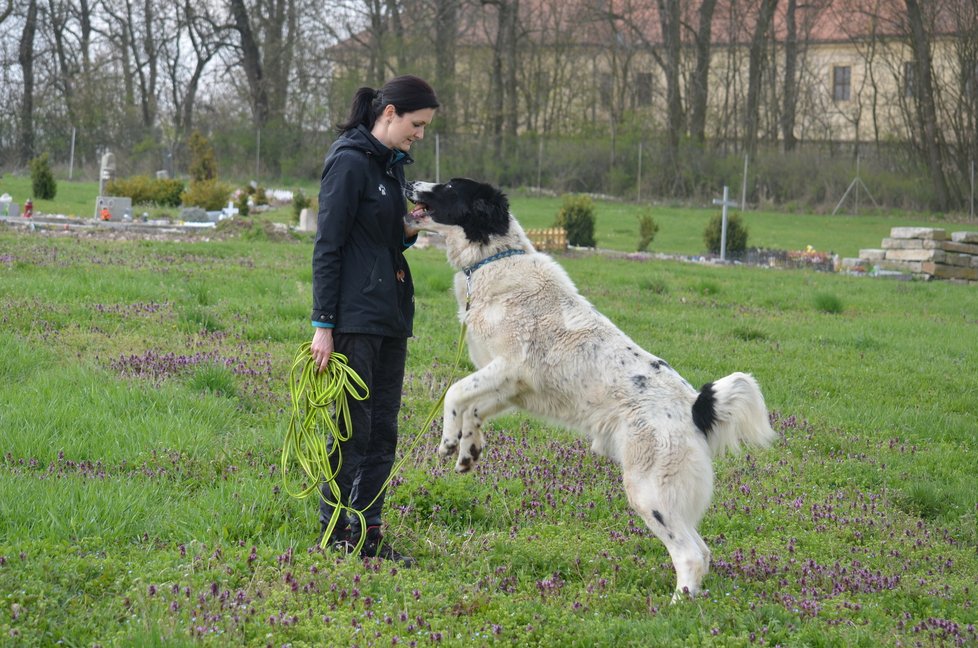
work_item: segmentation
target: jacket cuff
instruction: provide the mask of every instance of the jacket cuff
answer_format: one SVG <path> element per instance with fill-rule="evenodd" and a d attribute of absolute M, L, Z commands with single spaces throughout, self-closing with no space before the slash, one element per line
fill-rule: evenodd
<path fill-rule="evenodd" d="M 328 311 L 314 309 L 312 312 L 311 320 L 314 326 L 330 327 L 334 327 L 336 322 L 336 317 L 335 313 Z"/>
<path fill-rule="evenodd" d="M 416 243 L 418 239 L 418 235 L 417 234 L 410 238 L 403 237 L 403 244 L 405 249 L 409 248 Z"/>

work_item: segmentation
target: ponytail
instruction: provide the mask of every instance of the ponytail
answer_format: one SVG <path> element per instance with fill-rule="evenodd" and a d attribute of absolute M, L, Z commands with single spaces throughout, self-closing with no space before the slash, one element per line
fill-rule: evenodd
<path fill-rule="evenodd" d="M 349 114 L 346 120 L 335 125 L 337 132 L 343 132 L 361 125 L 371 130 L 377 118 L 383 111 L 387 105 L 393 105 L 398 115 L 427 108 L 437 109 L 440 105 L 434 91 L 428 83 L 416 76 L 406 75 L 392 78 L 381 88 L 377 90 L 365 86 L 358 89 L 354 97 Z"/>

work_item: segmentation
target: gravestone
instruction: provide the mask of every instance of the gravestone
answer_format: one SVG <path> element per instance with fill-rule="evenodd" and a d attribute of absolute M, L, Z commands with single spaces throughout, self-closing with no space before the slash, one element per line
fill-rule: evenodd
<path fill-rule="evenodd" d="M 95 218 L 100 220 L 102 208 L 108 208 L 112 221 L 122 221 L 127 214 L 131 219 L 132 211 L 132 199 L 128 197 L 100 196 L 96 199 Z"/>
<path fill-rule="evenodd" d="M 307 232 L 317 232 L 317 214 L 312 214 L 308 208 L 303 208 L 300 213 L 300 217 L 299 230 Z"/>

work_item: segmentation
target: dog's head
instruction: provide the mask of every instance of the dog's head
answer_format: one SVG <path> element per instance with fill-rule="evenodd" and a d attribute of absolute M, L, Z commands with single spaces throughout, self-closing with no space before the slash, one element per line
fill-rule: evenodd
<path fill-rule="evenodd" d="M 438 230 L 440 225 L 461 227 L 467 239 L 474 243 L 488 244 L 491 236 L 505 234 L 509 228 L 509 204 L 506 195 L 492 185 L 465 178 L 455 178 L 445 183 L 412 182 L 407 186 L 406 195 L 416 206 L 410 215 L 417 227 Z"/>

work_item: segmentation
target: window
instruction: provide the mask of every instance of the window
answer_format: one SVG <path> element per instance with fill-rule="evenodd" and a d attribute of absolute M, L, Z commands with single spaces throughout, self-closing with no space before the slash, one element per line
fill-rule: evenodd
<path fill-rule="evenodd" d="M 914 63 L 909 61 L 904 63 L 903 89 L 905 98 L 912 98 L 914 95 Z"/>
<path fill-rule="evenodd" d="M 833 101 L 846 101 L 850 100 L 851 90 L 851 66 L 837 66 L 833 68 Z"/>
<path fill-rule="evenodd" d="M 635 99 L 636 105 L 640 107 L 645 106 L 650 106 L 652 103 L 653 87 L 653 77 L 652 73 L 646 72 L 640 72 L 636 74 L 635 87 Z"/>

